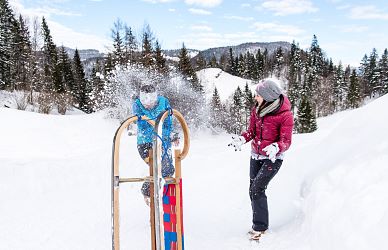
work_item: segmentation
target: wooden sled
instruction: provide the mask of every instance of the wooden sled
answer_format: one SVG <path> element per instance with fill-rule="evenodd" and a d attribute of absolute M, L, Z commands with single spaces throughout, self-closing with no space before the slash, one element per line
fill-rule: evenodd
<path fill-rule="evenodd" d="M 189 130 L 187 124 L 181 113 L 174 109 L 166 111 L 157 118 L 156 122 L 144 116 L 139 118 L 145 120 L 153 126 L 156 133 L 161 129 L 164 120 L 170 115 L 175 116 L 183 128 L 184 144 L 182 151 L 176 148 L 174 152 L 175 168 L 175 177 L 162 178 L 160 171 L 161 165 L 160 161 L 161 157 L 161 141 L 154 135 L 153 149 L 158 150 L 150 150 L 149 157 L 144 160 L 149 165 L 150 175 L 145 177 L 135 178 L 121 178 L 119 172 L 119 155 L 120 139 L 123 132 L 129 125 L 139 120 L 138 116 L 133 116 L 124 121 L 117 130 L 113 139 L 112 158 L 112 182 L 111 186 L 112 192 L 111 198 L 112 214 L 112 250 L 120 250 L 120 244 L 119 195 L 120 187 L 120 183 L 133 182 L 141 182 L 148 181 L 151 185 L 150 217 L 151 225 L 151 250 L 184 250 L 183 239 L 183 224 L 182 201 L 182 193 L 181 162 L 186 156 L 190 147 Z M 164 211 L 163 200 L 170 200 L 175 202 L 174 211 L 170 217 L 175 219 L 167 223 L 164 221 L 167 217 Z M 171 230 L 168 225 L 175 224 L 174 231 L 176 234 L 176 243 L 171 243 L 171 238 L 165 239 L 166 234 L 165 230 Z M 166 188 L 161 186 L 164 182 L 167 189 L 174 190 L 169 197 L 174 197 L 168 199 L 161 195 Z"/>

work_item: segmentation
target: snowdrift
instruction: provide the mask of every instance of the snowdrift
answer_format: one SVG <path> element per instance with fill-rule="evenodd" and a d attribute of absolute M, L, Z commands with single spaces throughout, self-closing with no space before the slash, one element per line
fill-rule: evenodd
<path fill-rule="evenodd" d="M 387 116 L 388 96 L 384 96 L 359 109 L 343 112 L 318 120 L 319 129 L 315 133 L 294 136 L 293 143 L 278 174 L 270 184 L 267 191 L 270 209 L 270 230 L 259 244 L 247 240 L 246 233 L 250 227 L 251 213 L 248 191 L 249 177 L 249 145 L 245 145 L 240 153 L 227 147 L 231 135 L 224 134 L 215 136 L 205 131 L 193 136 L 189 156 L 182 162 L 185 239 L 186 249 L 270 249 L 316 250 L 339 249 L 385 249 L 388 230 L 388 150 Z M 2 199 L 0 207 L 0 249 L 67 249 L 111 249 L 110 197 L 111 151 L 113 135 L 119 123 L 104 119 L 104 113 L 85 115 L 57 116 L 40 114 L 0 108 L 0 195 Z M 141 184 L 129 184 L 121 187 L 121 227 L 122 249 L 149 249 L 149 234 L 148 209 L 144 203 L 140 191 Z M 121 176 L 138 177 L 146 175 L 148 170 L 137 154 L 135 137 L 124 135 L 121 141 Z"/>

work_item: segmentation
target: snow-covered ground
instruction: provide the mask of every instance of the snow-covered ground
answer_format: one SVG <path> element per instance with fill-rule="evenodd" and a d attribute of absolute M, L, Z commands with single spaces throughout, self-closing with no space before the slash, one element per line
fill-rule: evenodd
<path fill-rule="evenodd" d="M 252 91 L 255 89 L 255 85 L 252 85 L 252 81 L 235 76 L 232 75 L 218 68 L 207 68 L 197 72 L 197 76 L 205 91 L 207 99 L 211 99 L 214 92 L 214 88 L 216 87 L 218 91 L 221 101 L 224 101 L 230 97 L 236 91 L 237 87 L 240 87 L 241 91 L 244 91 L 245 86 L 248 82 L 248 85 Z"/>
<path fill-rule="evenodd" d="M 388 229 L 388 129 L 388 94 L 359 109 L 343 112 L 318 120 L 319 130 L 312 134 L 294 135 L 293 142 L 279 173 L 270 184 L 267 192 L 270 209 L 270 229 L 259 244 L 248 240 L 246 234 L 251 225 L 251 211 L 248 193 L 249 173 L 249 146 L 245 145 L 240 153 L 227 147 L 231 136 L 226 134 L 215 135 L 205 131 L 193 133 L 189 155 L 183 162 L 183 179 L 185 242 L 186 249 L 199 249 L 203 250 L 226 249 L 306 250 L 351 249 L 379 250 L 386 249 Z M 0 107 L 0 249 L 15 250 L 36 249 L 57 250 L 82 249 L 108 250 L 111 246 L 111 151 L 114 133 L 119 124 L 114 121 L 104 119 L 104 113 L 66 116 L 45 115 Z M 149 212 L 139 191 L 141 184 L 122 184 L 121 189 L 121 229 L 122 249 L 149 249 Z M 128 177 L 145 176 L 148 169 L 137 155 L 135 137 L 123 135 L 121 142 L 121 175 Z"/>
<path fill-rule="evenodd" d="M 27 102 L 29 94 L 29 92 L 16 91 L 12 92 L 1 90 L 0 91 L 0 107 L 6 107 L 14 109 L 19 109 L 34 112 L 39 112 L 39 107 L 37 103 L 36 104 L 38 97 L 38 93 L 33 93 L 34 99 L 34 105 L 32 105 Z M 66 115 L 74 115 L 85 114 L 84 112 L 78 109 L 73 107 L 69 107 L 66 112 Z M 50 114 L 55 115 L 60 115 L 57 110 L 57 106 L 54 106 L 50 112 Z M 20 106 L 20 108 L 17 107 Z"/>

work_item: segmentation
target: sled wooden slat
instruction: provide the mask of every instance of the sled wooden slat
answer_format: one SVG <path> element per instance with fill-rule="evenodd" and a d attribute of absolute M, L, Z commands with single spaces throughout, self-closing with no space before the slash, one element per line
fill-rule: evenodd
<path fill-rule="evenodd" d="M 180 157 L 181 153 L 180 149 L 176 149 L 174 153 L 175 157 L 175 173 L 176 185 L 175 183 L 176 189 L 175 187 L 176 193 L 176 204 L 177 232 L 177 238 L 178 250 L 182 250 L 183 249 L 182 238 L 182 222 L 181 217 L 182 219 L 181 202 L 181 191 L 180 187 L 181 175 L 181 161 Z"/>
<path fill-rule="evenodd" d="M 111 179 L 112 185 L 112 199 L 111 203 L 112 209 L 112 250 L 120 250 L 120 230 L 119 232 L 120 225 L 119 221 L 120 216 L 119 207 L 119 186 L 120 182 L 119 171 L 119 151 L 121 136 L 125 129 L 132 123 L 136 122 L 139 118 L 136 116 L 132 116 L 123 122 L 117 130 L 114 137 L 113 141 L 112 164 L 112 181 Z M 155 122 L 147 117 L 142 115 L 141 119 L 146 121 L 153 126 L 155 126 Z"/>
<path fill-rule="evenodd" d="M 155 216 L 154 197 L 153 198 L 154 190 L 154 185 L 152 181 L 150 184 L 150 214 L 151 234 L 151 250 L 156 250 L 156 244 L 155 225 Z M 150 177 L 152 180 L 153 176 L 153 157 L 152 159 L 153 152 L 151 148 L 149 151 L 149 156 L 150 154 L 148 165 L 149 163 L 149 169 Z"/>
<path fill-rule="evenodd" d="M 148 177 L 130 178 L 120 178 L 119 181 L 120 183 L 135 182 L 151 182 L 151 184 L 154 180 L 153 181 L 152 176 L 146 176 Z M 170 177 L 166 177 L 165 179 L 164 177 L 165 183 L 169 184 L 173 184 L 176 183 L 176 178 Z"/>

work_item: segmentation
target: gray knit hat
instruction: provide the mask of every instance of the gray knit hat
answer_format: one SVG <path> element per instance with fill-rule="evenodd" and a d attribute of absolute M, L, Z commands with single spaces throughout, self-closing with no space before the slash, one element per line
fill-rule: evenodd
<path fill-rule="evenodd" d="M 280 87 L 277 83 L 270 79 L 264 79 L 257 85 L 256 90 L 256 94 L 261 96 L 264 100 L 268 102 L 272 102 L 279 98 L 279 97 L 282 93 L 282 89 Z"/>

